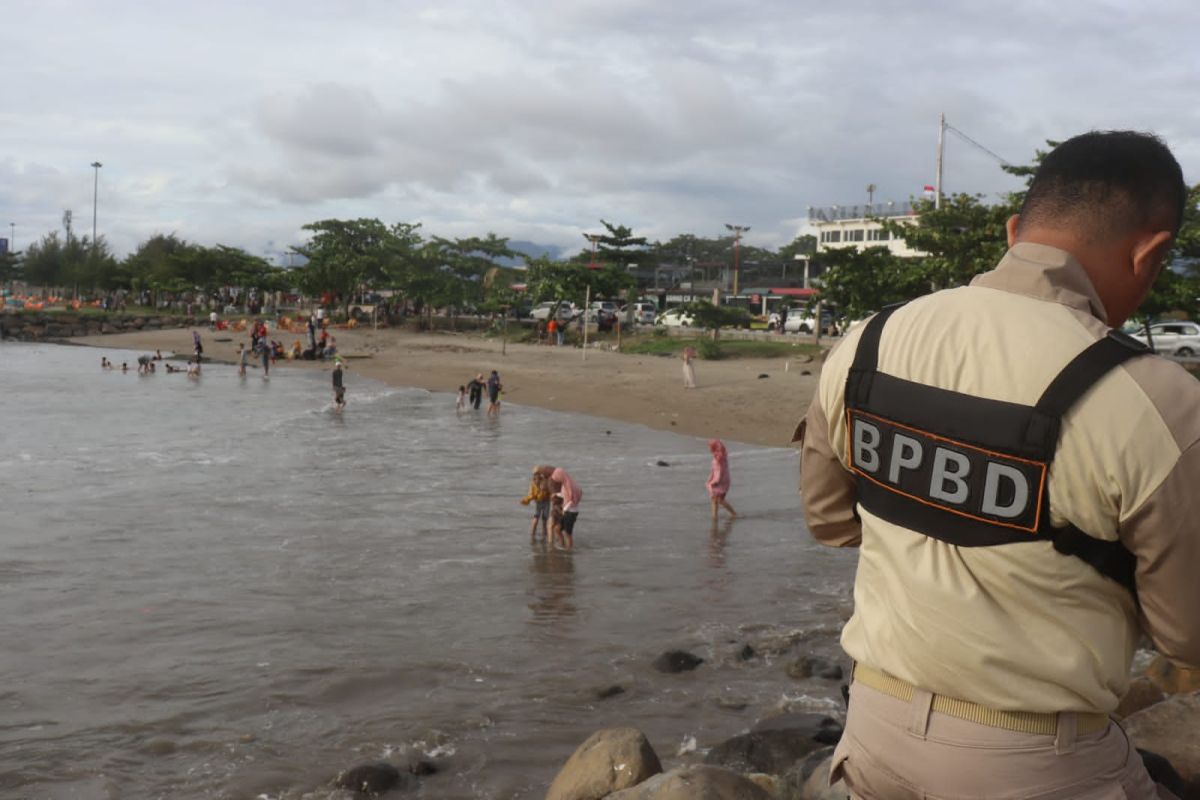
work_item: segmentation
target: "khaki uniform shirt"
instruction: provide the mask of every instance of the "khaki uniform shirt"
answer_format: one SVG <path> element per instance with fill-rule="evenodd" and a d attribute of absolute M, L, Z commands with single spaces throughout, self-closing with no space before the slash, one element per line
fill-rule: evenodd
<path fill-rule="evenodd" d="M 847 470 L 844 385 L 864 325 L 856 327 L 828 357 L 804 425 L 801 488 L 808 527 L 816 539 L 832 546 L 860 546 L 853 615 L 843 631 L 842 646 L 854 660 L 934 692 L 1001 710 L 1111 712 L 1127 688 L 1131 657 L 1143 630 L 1164 655 L 1186 665 L 1200 665 L 1200 384 L 1179 365 L 1151 356 L 1138 357 L 1105 375 L 1065 416 L 1049 479 L 1050 516 L 1056 527 L 1069 522 L 1096 539 L 1119 540 L 1136 555 L 1139 608 L 1127 590 L 1077 558 L 1056 553 L 1048 540 L 975 548 L 958 547 L 884 521 L 857 506 L 854 476 Z M 1026 242 L 1013 247 L 995 270 L 978 277 L 969 285 L 917 299 L 892 314 L 882 336 L 878 370 L 903 379 L 979 397 L 1031 405 L 1071 358 L 1107 333 L 1104 310 L 1084 270 L 1067 252 Z"/>

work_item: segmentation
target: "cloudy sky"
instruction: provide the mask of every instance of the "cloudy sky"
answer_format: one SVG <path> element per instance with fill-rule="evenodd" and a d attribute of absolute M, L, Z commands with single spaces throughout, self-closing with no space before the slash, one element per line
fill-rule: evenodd
<path fill-rule="evenodd" d="M 1200 4 L 1192 0 L 1097 1 L 841 0 L 837 2 L 568 0 L 556 2 L 271 1 L 0 0 L 0 237 L 15 223 L 18 248 L 60 225 L 63 209 L 73 209 L 77 232 L 90 233 L 94 175 L 89 163 L 99 160 L 99 230 L 121 255 L 155 232 L 174 232 L 197 243 L 234 245 L 272 257 L 304 239 L 302 224 L 323 218 L 363 216 L 422 223 L 426 232 L 449 236 L 486 233 L 576 248 L 603 217 L 655 239 L 683 232 L 716 236 L 727 223 L 750 224 L 749 243 L 776 247 L 796 235 L 809 205 L 865 203 L 867 183 L 877 185 L 876 200 L 905 200 L 933 181 L 938 115 L 1009 161 L 1025 162 L 1043 141 L 1098 127 L 1155 130 L 1174 148 L 1191 183 L 1200 180 Z M 951 136 L 946 147 L 945 189 L 995 195 L 1015 186 L 992 158 Z"/>

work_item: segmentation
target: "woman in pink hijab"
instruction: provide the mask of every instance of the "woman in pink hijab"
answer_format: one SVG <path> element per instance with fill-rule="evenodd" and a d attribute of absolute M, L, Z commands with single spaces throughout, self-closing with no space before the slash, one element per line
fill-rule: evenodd
<path fill-rule="evenodd" d="M 727 501 L 726 496 L 731 484 L 727 452 L 723 443 L 718 439 L 711 439 L 708 444 L 713 457 L 710 474 L 706 484 L 711 501 L 712 514 L 713 522 L 717 521 L 719 508 L 724 507 L 732 517 L 736 517 L 737 513 Z"/>
<path fill-rule="evenodd" d="M 563 515 L 561 523 L 558 528 L 557 536 L 561 536 L 564 546 L 568 549 L 573 548 L 573 530 L 578 514 L 579 504 L 582 498 L 582 492 L 579 486 L 563 468 L 548 466 L 538 466 L 538 472 L 544 475 L 549 479 L 552 491 L 562 499 Z"/>

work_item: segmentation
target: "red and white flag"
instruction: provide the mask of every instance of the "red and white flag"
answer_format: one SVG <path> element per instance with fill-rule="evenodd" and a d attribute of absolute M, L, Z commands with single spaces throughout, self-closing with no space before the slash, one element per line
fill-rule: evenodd
<path fill-rule="evenodd" d="M 932 198 L 936 190 L 934 186 L 930 185 L 924 185 L 924 193 L 927 198 Z"/>

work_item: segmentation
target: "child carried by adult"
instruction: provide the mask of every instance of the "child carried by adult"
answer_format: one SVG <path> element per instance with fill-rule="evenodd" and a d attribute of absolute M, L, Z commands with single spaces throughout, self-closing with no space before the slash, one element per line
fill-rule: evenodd
<path fill-rule="evenodd" d="M 562 521 L 557 530 L 551 532 L 552 541 L 570 550 L 573 546 L 573 534 L 579 511 L 579 507 L 582 497 L 582 491 L 578 485 L 564 469 L 548 465 L 541 465 L 534 470 L 548 480 L 549 488 L 562 503 Z"/>

